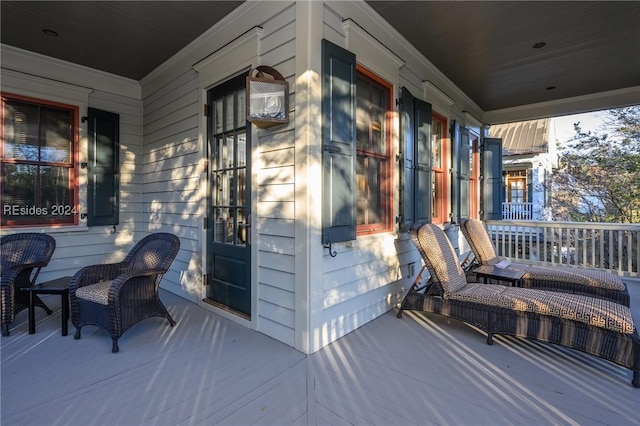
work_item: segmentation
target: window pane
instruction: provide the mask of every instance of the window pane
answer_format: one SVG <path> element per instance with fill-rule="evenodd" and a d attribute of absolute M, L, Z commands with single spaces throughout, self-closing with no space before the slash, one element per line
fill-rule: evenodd
<path fill-rule="evenodd" d="M 2 166 L 2 174 L 4 194 L 3 201 L 3 210 L 7 205 L 12 206 L 28 207 L 36 205 L 36 197 L 37 177 L 38 167 L 33 165 L 13 164 L 4 163 Z M 12 219 L 19 219 L 15 217 Z"/>
<path fill-rule="evenodd" d="M 237 208 L 237 223 L 238 223 L 236 235 L 237 235 L 237 239 L 236 244 L 239 245 L 245 245 L 247 240 L 247 234 L 248 230 L 246 226 L 247 220 L 244 208 Z"/>
<path fill-rule="evenodd" d="M 246 167 L 246 135 L 243 130 L 240 130 L 236 140 L 238 140 L 237 145 L 237 167 Z"/>
<path fill-rule="evenodd" d="M 69 198 L 69 168 L 65 167 L 60 167 L 42 166 L 40 170 L 42 194 L 42 205 L 49 208 L 50 211 L 52 206 L 57 206 L 57 208 L 52 210 L 64 210 L 64 206 L 70 206 L 71 202 Z"/>
<path fill-rule="evenodd" d="M 229 240 L 229 236 L 233 236 L 233 227 L 232 218 L 229 212 L 230 208 L 216 208 L 216 215 L 214 225 L 214 237 L 215 241 L 221 242 L 225 242 Z"/>
<path fill-rule="evenodd" d="M 442 139 L 443 131 L 441 122 L 437 120 L 434 120 L 433 125 L 432 148 L 432 167 L 437 168 L 442 168 Z"/>
<path fill-rule="evenodd" d="M 369 93 L 370 87 L 368 83 L 359 79 L 357 82 L 357 110 L 356 117 L 357 139 L 357 149 L 364 150 L 368 150 L 370 142 L 370 121 L 371 123 L 370 110 Z"/>
<path fill-rule="evenodd" d="M 373 110 L 373 117 L 371 125 L 371 134 L 372 142 L 371 151 L 382 154 L 386 152 L 385 122 L 386 111 L 380 107 L 374 105 Z"/>
<path fill-rule="evenodd" d="M 42 134 L 41 161 L 46 162 L 67 163 L 71 163 L 72 137 L 72 117 L 70 111 L 43 107 L 41 110 L 41 121 L 42 125 L 41 130 Z"/>
<path fill-rule="evenodd" d="M 215 102 L 215 115 L 214 119 L 215 123 L 215 134 L 219 134 L 223 132 L 223 103 L 220 99 Z"/>
<path fill-rule="evenodd" d="M 234 97 L 232 93 L 231 95 L 225 96 L 225 104 L 224 108 L 225 112 L 225 119 L 224 130 L 229 130 L 234 128 L 234 111 L 235 113 L 234 104 Z"/>
<path fill-rule="evenodd" d="M 441 213 L 440 208 L 441 208 L 443 184 L 443 173 L 437 172 L 433 172 L 433 177 L 432 200 L 432 217 L 435 219 L 440 218 Z"/>
<path fill-rule="evenodd" d="M 357 224 L 361 225 L 366 223 L 366 214 L 367 204 L 366 200 L 367 186 L 366 179 L 365 158 L 359 155 L 357 159 L 356 172 L 357 196 L 356 206 L 357 220 Z"/>
<path fill-rule="evenodd" d="M 381 163 L 377 160 L 369 157 L 367 166 L 368 170 L 367 172 L 368 196 L 368 218 L 367 223 L 380 223 L 382 220 L 382 198 L 381 167 Z"/>
<path fill-rule="evenodd" d="M 39 156 L 38 127 L 39 123 L 37 106 L 20 102 L 8 101 L 5 105 L 5 139 L 4 154 L 5 158 L 19 159 L 23 160 L 38 161 Z"/>

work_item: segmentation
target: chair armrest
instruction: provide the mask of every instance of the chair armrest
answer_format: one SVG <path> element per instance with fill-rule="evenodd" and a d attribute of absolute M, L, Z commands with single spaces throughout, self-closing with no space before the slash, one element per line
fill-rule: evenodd
<path fill-rule="evenodd" d="M 121 261 L 117 263 L 93 265 L 84 267 L 77 271 L 70 280 L 70 292 L 74 293 L 75 289 L 83 286 L 97 283 L 103 281 L 113 280 L 123 273 L 126 267 Z"/>
<path fill-rule="evenodd" d="M 47 262 L 36 262 L 30 263 L 16 264 L 4 269 L 2 272 L 1 281 L 1 286 L 6 286 L 10 285 L 15 282 L 18 277 L 21 277 L 20 280 L 23 286 L 30 284 L 31 274 L 34 269 L 38 270 L 43 267 L 47 265 Z M 33 278 L 35 279 L 35 275 Z"/>
<path fill-rule="evenodd" d="M 140 290 L 142 288 L 134 289 L 135 286 L 140 286 L 145 287 L 144 292 L 148 294 L 156 291 L 156 280 L 137 280 L 139 279 L 147 277 L 151 278 L 161 276 L 167 271 L 164 269 L 148 269 L 150 270 L 132 271 L 128 271 L 123 273 L 114 279 L 109 288 L 109 294 L 108 296 L 110 301 L 117 301 L 123 292 Z"/>

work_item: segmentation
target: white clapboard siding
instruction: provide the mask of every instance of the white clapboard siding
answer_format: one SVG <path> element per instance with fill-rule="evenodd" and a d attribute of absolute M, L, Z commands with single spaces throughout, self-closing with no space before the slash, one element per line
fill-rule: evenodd
<path fill-rule="evenodd" d="M 48 266 L 42 270 L 38 278 L 39 282 L 66 275 L 73 275 L 79 268 L 92 264 L 120 261 L 141 236 L 137 228 L 140 219 L 141 205 L 141 186 L 137 175 L 142 153 L 142 103 L 140 97 L 140 87 L 137 82 L 17 49 L 3 46 L 2 91 L 78 106 L 80 117 L 86 116 L 88 106 L 118 114 L 120 118 L 120 198 L 121 202 L 120 221 L 114 234 L 110 226 L 86 227 L 86 219 L 81 219 L 78 226 L 44 227 L 40 230 L 51 234 L 56 240 L 56 249 Z M 86 170 L 79 169 L 79 189 L 80 213 L 86 212 Z M 80 122 L 80 134 L 79 161 L 87 161 L 87 124 Z"/>
<path fill-rule="evenodd" d="M 202 268 L 202 260 L 199 255 L 203 213 L 201 205 L 200 180 L 198 165 L 202 155 L 198 135 L 199 118 L 200 112 L 197 75 L 193 70 L 188 69 L 181 74 L 176 76 L 153 93 L 145 93 L 144 102 L 144 151 L 141 174 L 143 182 L 142 227 L 150 231 L 165 231 L 175 233 L 181 239 L 181 249 L 169 272 L 163 277 L 162 287 L 193 301 L 200 299 Z"/>
<path fill-rule="evenodd" d="M 184 244 L 170 274 L 163 281 L 163 287 L 192 300 L 200 297 L 203 271 L 206 260 L 201 255 L 203 233 L 202 229 L 203 211 L 202 171 L 201 161 L 205 155 L 202 151 L 202 103 L 199 76 L 192 66 L 256 25 L 262 28 L 259 46 L 253 65 L 267 64 L 279 70 L 290 84 L 290 106 L 295 92 L 294 60 L 295 42 L 295 2 L 244 5 L 245 13 L 221 22 L 142 81 L 144 108 L 144 144 L 142 168 L 142 227 L 168 229 L 175 227 L 179 236 L 193 244 Z M 254 228 L 257 235 L 257 291 L 259 299 L 262 292 L 261 287 L 265 287 L 265 302 L 259 302 L 255 310 L 268 326 L 274 332 L 264 331 L 270 335 L 291 342 L 293 322 L 292 288 L 295 259 L 295 241 L 293 237 L 294 201 L 294 130 L 290 125 L 276 129 L 262 130 L 255 129 L 253 141 L 254 151 L 253 168 L 256 197 Z M 228 75 L 232 75 L 245 67 L 228 63 Z M 285 307 L 279 308 L 277 293 L 284 294 L 290 295 L 281 299 Z"/>

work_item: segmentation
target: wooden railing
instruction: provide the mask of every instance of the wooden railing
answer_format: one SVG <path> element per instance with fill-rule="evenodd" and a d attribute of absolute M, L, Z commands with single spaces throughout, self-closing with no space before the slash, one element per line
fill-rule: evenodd
<path fill-rule="evenodd" d="M 531 220 L 535 219 L 533 215 L 533 203 L 529 202 L 502 202 L 502 220 Z"/>
<path fill-rule="evenodd" d="M 640 224 L 598 223 L 535 221 L 493 221 L 485 221 L 485 224 L 499 255 L 514 261 L 524 261 L 535 264 L 548 264 L 605 269 L 622 276 L 639 277 L 640 253 Z"/>

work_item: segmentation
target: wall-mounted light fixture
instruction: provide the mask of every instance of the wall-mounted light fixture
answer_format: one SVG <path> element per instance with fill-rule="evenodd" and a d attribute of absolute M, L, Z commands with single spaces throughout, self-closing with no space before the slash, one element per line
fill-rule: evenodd
<path fill-rule="evenodd" d="M 283 78 L 281 74 L 271 67 L 267 66 L 260 66 L 250 71 L 247 77 L 247 120 L 261 128 L 268 128 L 276 125 L 287 124 L 289 120 L 288 95 L 288 82 Z"/>

